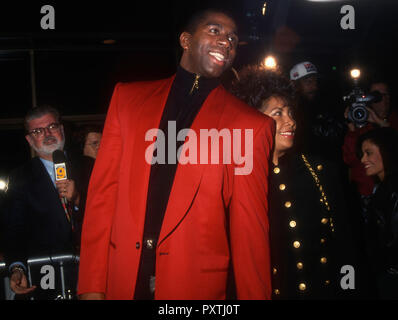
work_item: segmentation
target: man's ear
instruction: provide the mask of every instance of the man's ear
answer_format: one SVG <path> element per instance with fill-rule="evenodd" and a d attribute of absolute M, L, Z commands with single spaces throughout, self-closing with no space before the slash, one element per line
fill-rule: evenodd
<path fill-rule="evenodd" d="M 32 137 L 28 134 L 26 136 L 25 134 L 25 139 L 26 139 L 30 146 L 32 146 L 33 142 L 33 141 Z"/>
<path fill-rule="evenodd" d="M 190 46 L 191 34 L 187 32 L 182 32 L 179 39 L 180 40 L 180 44 L 181 46 L 184 50 L 188 50 Z"/>

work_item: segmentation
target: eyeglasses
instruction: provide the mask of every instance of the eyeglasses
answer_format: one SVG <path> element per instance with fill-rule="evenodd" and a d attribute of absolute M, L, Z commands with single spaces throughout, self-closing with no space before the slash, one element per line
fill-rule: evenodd
<path fill-rule="evenodd" d="M 86 145 L 96 148 L 97 147 L 100 145 L 100 141 L 95 141 L 91 143 L 86 143 Z"/>
<path fill-rule="evenodd" d="M 59 129 L 61 125 L 60 123 L 52 123 L 46 127 L 42 128 L 36 128 L 28 132 L 28 134 L 31 134 L 36 137 L 40 137 L 44 135 L 46 128 L 49 132 L 53 133 L 59 130 Z"/>

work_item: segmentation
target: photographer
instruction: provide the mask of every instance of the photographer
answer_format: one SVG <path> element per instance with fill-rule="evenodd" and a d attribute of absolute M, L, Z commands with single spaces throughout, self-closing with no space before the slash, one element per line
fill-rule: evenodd
<path fill-rule="evenodd" d="M 350 169 L 350 179 L 355 185 L 358 193 L 362 196 L 367 196 L 371 194 L 374 186 L 373 180 L 368 176 L 367 176 L 363 167 L 355 152 L 355 147 L 359 136 L 364 133 L 379 127 L 392 127 L 398 130 L 398 114 L 390 107 L 390 97 L 388 85 L 384 82 L 373 82 L 370 87 L 370 92 L 378 91 L 381 96 L 381 100 L 370 104 L 370 106 L 366 107 L 368 114 L 367 123 L 362 126 L 356 125 L 352 122 L 348 122 L 348 130 L 344 139 L 343 152 L 343 157 L 344 161 Z M 351 107 L 347 107 L 344 116 L 348 121 L 349 108 Z"/>

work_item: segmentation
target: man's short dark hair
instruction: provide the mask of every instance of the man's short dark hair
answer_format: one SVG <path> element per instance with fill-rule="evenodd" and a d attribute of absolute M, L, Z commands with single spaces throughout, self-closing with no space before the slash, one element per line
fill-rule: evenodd
<path fill-rule="evenodd" d="M 49 105 L 43 105 L 31 109 L 28 111 L 24 119 L 24 125 L 26 130 L 29 130 L 28 122 L 32 120 L 36 119 L 48 114 L 52 114 L 58 123 L 59 123 L 61 119 L 59 111 L 55 108 Z"/>
<path fill-rule="evenodd" d="M 223 9 L 215 8 L 210 8 L 208 9 L 202 10 L 197 12 L 191 16 L 191 17 L 185 25 L 182 31 L 185 31 L 191 34 L 195 33 L 199 25 L 211 14 L 222 14 L 227 16 L 233 20 L 236 24 L 236 20 L 233 14 L 227 10 Z"/>

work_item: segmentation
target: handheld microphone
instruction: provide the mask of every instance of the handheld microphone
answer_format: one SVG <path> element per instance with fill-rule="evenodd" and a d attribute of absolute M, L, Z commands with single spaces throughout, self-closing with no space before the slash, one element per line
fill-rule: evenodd
<path fill-rule="evenodd" d="M 55 150 L 52 154 L 54 166 L 55 175 L 55 179 L 56 181 L 60 181 L 68 179 L 67 172 L 66 159 L 63 151 L 59 150 Z M 66 198 L 67 197 L 61 197 L 61 201 L 66 213 L 68 220 L 70 220 L 70 215 L 68 211 L 68 202 Z"/>
<path fill-rule="evenodd" d="M 60 150 L 55 150 L 52 155 L 53 159 L 55 174 L 55 180 L 58 181 L 66 180 L 67 179 L 67 175 L 66 160 L 64 153 Z"/>

